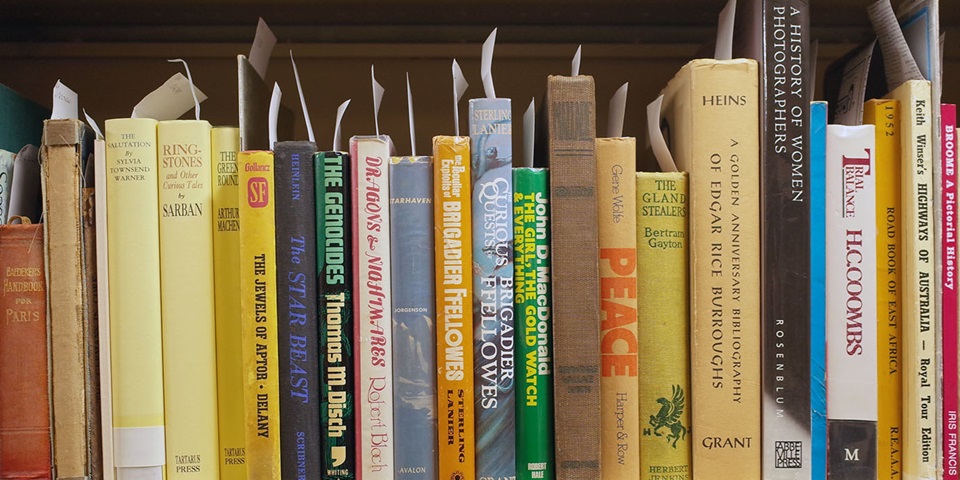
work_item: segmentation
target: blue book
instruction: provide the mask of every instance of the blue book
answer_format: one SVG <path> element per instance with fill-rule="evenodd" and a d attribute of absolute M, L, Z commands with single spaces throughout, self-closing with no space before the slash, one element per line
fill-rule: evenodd
<path fill-rule="evenodd" d="M 394 438 L 400 440 L 395 443 L 395 475 L 396 479 L 427 480 L 436 478 L 438 457 L 437 402 L 437 371 L 435 351 L 436 335 L 434 256 L 433 173 L 432 157 L 393 157 L 389 166 L 391 239 L 393 310 Z"/>
<path fill-rule="evenodd" d="M 809 184 L 810 198 L 810 296 L 811 313 L 810 324 L 810 369 L 811 437 L 811 471 L 813 480 L 826 479 L 827 469 L 826 392 L 825 311 L 825 179 L 827 102 L 815 101 L 810 104 L 810 155 L 809 159 L 810 173 Z"/>
<path fill-rule="evenodd" d="M 514 366 L 514 343 L 513 266 L 514 262 L 513 229 L 512 128 L 510 99 L 500 98 L 493 99 L 484 98 L 469 100 L 469 119 L 471 151 L 473 261 L 474 266 L 473 287 L 475 370 L 476 477 L 498 479 L 516 477 L 516 420 Z"/>

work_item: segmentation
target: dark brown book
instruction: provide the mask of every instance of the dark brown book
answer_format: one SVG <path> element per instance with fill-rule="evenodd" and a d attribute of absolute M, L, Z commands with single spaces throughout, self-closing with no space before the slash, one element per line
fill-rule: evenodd
<path fill-rule="evenodd" d="M 53 454 L 55 478 L 61 479 L 82 477 L 101 478 L 100 420 L 97 336 L 97 322 L 93 315 L 95 300 L 93 289 L 94 270 L 88 266 L 85 252 L 91 252 L 88 229 L 84 225 L 83 171 L 92 152 L 93 140 L 91 131 L 79 120 L 47 120 L 44 124 L 41 160 L 46 265 L 55 267 L 47 278 L 48 310 L 50 330 L 51 398 L 53 425 Z"/>
<path fill-rule="evenodd" d="M 0 297 L 0 311 L 5 313 L 0 325 L 0 479 L 50 479 L 52 475 L 47 361 L 46 308 L 43 237 L 42 224 L 0 225 L 0 282 L 3 286 L 3 293 Z"/>
<path fill-rule="evenodd" d="M 552 239 L 552 262 L 554 338 L 555 440 L 556 475 L 566 480 L 600 478 L 600 332 L 597 180 L 595 150 L 596 123 L 594 79 L 589 76 L 549 76 L 546 104 L 547 148 L 550 182 Z"/>
<path fill-rule="evenodd" d="M 238 55 L 237 59 L 238 67 L 240 150 L 272 150 L 273 146 L 269 144 L 269 129 L 268 118 L 272 91 L 253 67 L 245 55 Z M 278 117 L 278 141 L 288 140 L 292 138 L 294 115 L 288 107 L 281 105 Z"/>

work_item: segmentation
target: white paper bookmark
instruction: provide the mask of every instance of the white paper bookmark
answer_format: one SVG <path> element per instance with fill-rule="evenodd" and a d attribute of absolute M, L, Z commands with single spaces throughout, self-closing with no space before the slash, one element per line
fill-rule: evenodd
<path fill-rule="evenodd" d="M 492 75 L 492 60 L 496 39 L 497 29 L 495 28 L 489 35 L 482 46 L 481 61 L 481 79 L 486 97 L 490 99 L 495 99 L 496 95 Z"/>
<path fill-rule="evenodd" d="M 58 80 L 53 90 L 53 105 L 51 119 L 78 119 L 78 94 Z"/>
<path fill-rule="evenodd" d="M 376 136 L 380 136 L 378 117 L 380 107 L 384 93 L 384 89 L 375 78 L 375 74 L 374 65 L 371 65 L 371 77 L 373 98 L 374 112 Z"/>
<path fill-rule="evenodd" d="M 194 102 L 195 116 L 195 120 L 200 121 L 200 102 L 197 97 L 196 92 L 196 88 L 193 82 L 191 73 L 188 65 L 186 61 L 178 58 L 179 59 L 169 59 L 168 62 L 174 63 L 178 62 L 183 64 L 186 71 L 189 87 L 190 92 Z"/>
<path fill-rule="evenodd" d="M 674 172 L 678 171 L 676 164 L 667 145 L 660 128 L 661 118 L 661 110 L 663 99 L 663 95 L 659 95 L 656 99 L 647 106 L 647 131 L 650 144 L 658 164 L 662 172 Z"/>
<path fill-rule="evenodd" d="M 535 121 L 535 110 L 534 99 L 532 98 L 530 103 L 523 116 L 523 167 L 532 168 L 534 164 Z"/>
<path fill-rule="evenodd" d="M 93 130 L 96 136 L 96 139 L 104 139 L 102 132 L 99 127 L 95 120 L 83 109 L 83 113 L 88 124 Z"/>
<path fill-rule="evenodd" d="M 412 94 L 410 85 L 409 72 L 406 72 L 406 79 L 407 99 L 408 107 L 408 119 L 410 135 L 411 151 L 412 156 L 417 156 L 416 151 L 415 125 L 414 118 Z"/>
<path fill-rule="evenodd" d="M 615 93 L 612 97 L 609 103 L 609 108 L 607 128 L 607 136 L 613 138 L 622 136 L 624 122 L 628 88 L 628 82 L 622 85 Z"/>
<path fill-rule="evenodd" d="M 578 45 L 577 50 L 573 58 L 571 66 L 571 76 L 578 76 L 580 71 L 581 61 L 582 45 Z"/>
<path fill-rule="evenodd" d="M 335 129 L 333 141 L 333 151 L 337 152 L 341 151 L 341 126 L 342 120 L 349 105 L 351 101 L 350 99 L 345 101 L 338 107 L 335 125 Z"/>
<path fill-rule="evenodd" d="M 282 92 L 277 82 L 275 82 L 273 91 L 269 107 L 268 127 L 269 129 L 269 149 L 273 150 L 278 140 L 277 128 L 279 111 L 281 103 Z"/>
<path fill-rule="evenodd" d="M 732 59 L 733 40 L 734 32 L 736 8 L 736 0 L 729 0 L 719 16 L 714 58 L 717 60 L 728 60 Z"/>
<path fill-rule="evenodd" d="M 191 83 L 188 78 L 178 72 L 167 80 L 164 84 L 144 97 L 134 108 L 131 114 L 131 118 L 151 118 L 159 121 L 176 119 L 192 108 L 196 108 L 197 103 L 205 101 L 207 97 L 202 91 L 195 87 L 191 88 Z"/>
<path fill-rule="evenodd" d="M 297 67 L 293 56 L 292 49 L 289 52 L 299 96 L 300 101 L 305 121 L 309 141 L 315 143 L 315 138 L 309 113 Z"/>
<path fill-rule="evenodd" d="M 456 136 L 460 136 L 459 111 L 459 102 L 468 87 L 468 84 L 465 79 L 459 65 L 454 58 L 452 65 L 453 88 L 454 100 L 455 133 Z"/>
<path fill-rule="evenodd" d="M 261 18 L 259 18 L 258 24 L 254 40 L 249 53 L 248 58 L 251 65 L 257 72 L 262 79 L 265 79 L 271 55 L 277 41 L 276 37 L 265 21 Z"/>

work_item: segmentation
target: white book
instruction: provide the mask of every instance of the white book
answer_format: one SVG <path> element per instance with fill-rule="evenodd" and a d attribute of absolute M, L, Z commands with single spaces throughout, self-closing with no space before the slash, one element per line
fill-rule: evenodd
<path fill-rule="evenodd" d="M 877 396 L 877 281 L 875 265 L 877 239 L 875 219 L 876 200 L 875 159 L 875 130 L 873 125 L 856 126 L 828 125 L 826 145 L 825 214 L 825 256 L 827 389 L 828 457 L 828 479 L 876 479 L 878 401 Z"/>
<path fill-rule="evenodd" d="M 10 193 L 12 185 L 16 154 L 5 150 L 0 150 L 0 224 L 6 223 L 8 218 L 9 212 Z"/>

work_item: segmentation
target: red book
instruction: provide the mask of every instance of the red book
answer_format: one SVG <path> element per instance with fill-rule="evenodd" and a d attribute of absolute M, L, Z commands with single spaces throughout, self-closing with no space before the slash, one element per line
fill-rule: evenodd
<path fill-rule="evenodd" d="M 957 264 L 957 224 L 958 220 L 957 185 L 957 169 L 956 105 L 944 103 L 941 107 L 941 194 L 941 228 L 942 302 L 943 415 L 942 420 L 943 440 L 942 444 L 944 480 L 958 480 L 958 404 L 960 400 L 958 388 L 958 329 Z"/>
<path fill-rule="evenodd" d="M 47 345 L 43 229 L 41 224 L 0 225 L 0 284 L 2 288 L 0 295 L 0 394 L 0 479 L 51 479 L 51 433 L 48 390 Z"/>

